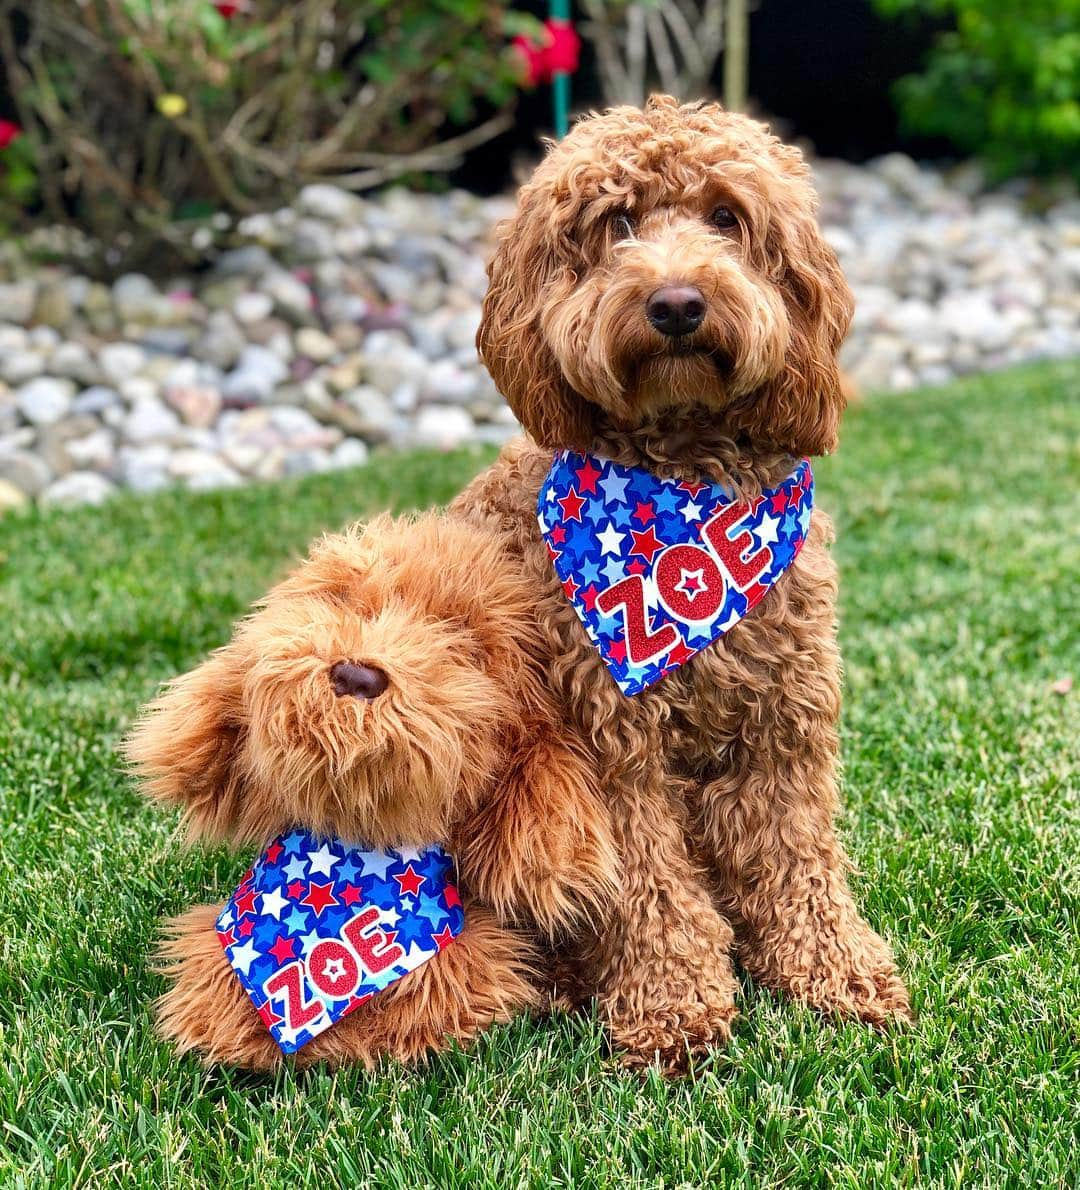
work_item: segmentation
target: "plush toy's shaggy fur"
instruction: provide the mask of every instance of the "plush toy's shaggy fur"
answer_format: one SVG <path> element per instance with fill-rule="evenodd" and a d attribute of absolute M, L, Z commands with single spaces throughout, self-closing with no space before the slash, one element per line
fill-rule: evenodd
<path fill-rule="evenodd" d="M 535 443 L 513 445 L 457 499 L 452 514 L 500 533 L 534 591 L 551 685 L 568 719 L 591 744 L 621 854 L 623 887 L 614 918 L 571 955 L 584 989 L 593 991 L 628 1062 L 678 1070 L 690 1053 L 726 1039 L 735 1010 L 734 952 L 752 976 L 827 1011 L 840 1010 L 877 1025 L 910 1012 L 889 948 L 860 916 L 846 884 L 847 861 L 835 834 L 840 666 L 835 633 L 836 572 L 827 550 L 832 527 L 816 509 L 808 542 L 777 588 L 733 630 L 671 675 L 631 699 L 619 692 L 563 594 L 537 530 L 534 506 L 555 448 L 587 448 L 662 475 L 717 480 L 749 497 L 786 476 L 797 457 L 831 451 L 844 405 L 836 354 L 849 324 L 853 302 L 834 255 L 817 230 L 810 174 L 800 154 L 748 119 L 706 104 L 684 106 L 656 97 L 644 111 L 622 107 L 583 121 L 549 153 L 521 193 L 517 213 L 500 229 L 478 341 L 485 363 Z M 701 328 L 680 338 L 660 334 L 645 315 L 649 296 L 666 285 L 695 286 L 707 305 Z"/>
<path fill-rule="evenodd" d="M 530 588 L 494 535 L 431 514 L 412 522 L 384 518 L 317 544 L 309 559 L 273 591 L 227 644 L 150 706 L 128 741 L 128 755 L 151 797 L 182 805 L 193 833 L 260 847 L 290 825 L 376 846 L 446 844 L 455 857 L 467 915 L 464 931 L 453 944 L 303 1048 L 297 1060 L 373 1063 L 385 1055 L 412 1060 L 538 1003 L 537 936 L 553 937 L 582 918 L 603 921 L 616 878 L 616 852 L 588 753 L 572 728 L 560 720 L 539 667 L 545 653 Z M 173 984 L 160 1003 L 160 1027 L 182 1050 L 196 1049 L 207 1059 L 262 1069 L 283 1058 L 228 963 L 214 929 L 217 907 L 200 905 L 175 920 L 162 954 Z M 368 700 L 335 690 L 333 667 L 342 660 L 376 669 L 388 680 L 385 690 Z"/>

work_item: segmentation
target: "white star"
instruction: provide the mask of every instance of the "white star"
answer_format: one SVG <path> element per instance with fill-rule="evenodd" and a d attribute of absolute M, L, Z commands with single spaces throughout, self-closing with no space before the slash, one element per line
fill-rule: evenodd
<path fill-rule="evenodd" d="M 318 872 L 331 877 L 333 866 L 340 862 L 340 858 L 331 851 L 325 842 L 318 851 L 307 853 L 310 864 L 310 876 Z"/>
<path fill-rule="evenodd" d="M 772 517 L 767 514 L 762 517 L 762 519 L 755 531 L 758 538 L 763 545 L 775 543 L 778 539 L 778 532 L 780 523 L 779 518 Z"/>
<path fill-rule="evenodd" d="M 397 925 L 400 920 L 401 915 L 394 907 L 380 910 L 380 924 L 388 925 L 392 927 Z"/>
<path fill-rule="evenodd" d="M 281 912 L 290 903 L 281 893 L 279 889 L 275 889 L 261 895 L 262 913 L 267 914 L 272 914 L 276 920 L 280 920 Z"/>
<path fill-rule="evenodd" d="M 328 959 L 323 969 L 322 975 L 334 984 L 345 976 L 345 968 L 344 961 L 340 959 Z"/>
<path fill-rule="evenodd" d="M 620 543 L 625 539 L 626 534 L 618 532 L 615 528 L 613 523 L 609 522 L 608 528 L 596 536 L 602 547 L 602 553 L 606 555 L 618 555 Z"/>
<path fill-rule="evenodd" d="M 227 909 L 219 916 L 218 923 L 219 927 L 226 928 L 234 921 L 233 915 L 231 909 Z"/>
<path fill-rule="evenodd" d="M 251 965 L 261 956 L 249 938 L 244 944 L 233 947 L 230 954 L 230 961 L 233 966 L 241 970 L 244 975 L 248 975 Z"/>
<path fill-rule="evenodd" d="M 399 897 L 399 905 L 408 912 L 411 912 L 415 906 L 414 900 L 410 895 L 406 894 Z"/>
<path fill-rule="evenodd" d="M 708 587 L 703 576 L 704 572 L 703 568 L 693 571 L 682 567 L 680 581 L 673 589 L 682 593 L 693 603 L 699 595 L 707 591 Z"/>
<path fill-rule="evenodd" d="M 430 956 L 430 952 L 420 947 L 419 943 L 413 942 L 404 954 L 403 958 L 399 961 L 399 965 L 403 966 L 410 970 L 421 964 Z"/>
<path fill-rule="evenodd" d="M 402 861 L 407 864 L 419 861 L 422 857 L 421 851 L 414 847 L 403 847 L 397 849 Z"/>
<path fill-rule="evenodd" d="M 727 631 L 742 619 L 737 611 L 732 611 L 726 620 L 715 626 L 718 631 L 722 633 Z"/>
<path fill-rule="evenodd" d="M 550 504 L 554 503 L 556 499 L 555 489 L 552 487 L 548 487 L 546 494 L 546 502 Z"/>
<path fill-rule="evenodd" d="M 702 511 L 701 506 L 692 501 L 688 501 L 686 505 L 680 510 L 684 518 L 687 522 L 700 518 Z"/>

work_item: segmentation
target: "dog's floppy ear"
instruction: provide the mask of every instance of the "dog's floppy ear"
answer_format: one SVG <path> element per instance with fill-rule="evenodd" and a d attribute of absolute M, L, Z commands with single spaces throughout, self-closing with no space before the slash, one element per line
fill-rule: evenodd
<path fill-rule="evenodd" d="M 812 217 L 802 216 L 780 229 L 780 251 L 784 263 L 778 280 L 791 324 L 791 339 L 784 368 L 776 378 L 756 394 L 739 421 L 753 439 L 772 443 L 797 456 L 829 454 L 836 447 L 840 421 L 846 402 L 838 361 L 839 349 L 848 330 L 853 312 L 853 297 L 832 248 L 825 241 Z"/>
<path fill-rule="evenodd" d="M 124 743 L 124 752 L 148 797 L 183 807 L 186 824 L 193 835 L 222 839 L 230 835 L 240 815 L 243 782 L 237 761 L 245 730 L 241 710 L 243 664 L 235 642 L 218 650 L 197 668 L 171 682 L 161 695 L 145 708 Z"/>
<path fill-rule="evenodd" d="M 540 445 L 551 449 L 569 448 L 588 450 L 594 437 L 593 408 L 570 388 L 540 331 L 541 302 L 546 289 L 569 264 L 560 260 L 556 243 L 557 231 L 543 208 L 550 185 L 538 177 L 522 190 L 516 214 L 501 224 L 496 231 L 496 250 L 488 268 L 489 284 L 477 337 L 477 349 L 498 387 L 528 434 Z"/>

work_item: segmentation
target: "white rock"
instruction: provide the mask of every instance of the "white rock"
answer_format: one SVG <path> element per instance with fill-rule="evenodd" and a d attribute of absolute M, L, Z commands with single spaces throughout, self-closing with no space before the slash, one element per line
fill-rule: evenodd
<path fill-rule="evenodd" d="M 175 438 L 180 428 L 180 423 L 175 413 L 159 401 L 152 398 L 144 398 L 135 402 L 123 425 L 123 436 L 128 442 L 139 445 L 159 441 L 166 441 Z"/>
<path fill-rule="evenodd" d="M 302 188 L 297 198 L 296 207 L 303 214 L 341 224 L 358 221 L 362 218 L 365 204 L 353 194 L 340 188 L 324 184 L 311 184 Z"/>
<path fill-rule="evenodd" d="M 57 480 L 44 491 L 39 500 L 44 507 L 68 507 L 83 504 L 99 505 L 115 492 L 115 486 L 101 474 L 91 471 L 75 471 Z"/>
<path fill-rule="evenodd" d="M 355 467 L 363 465 L 368 461 L 369 453 L 367 445 L 360 439 L 349 437 L 340 442 L 331 453 L 330 464 L 333 469 Z"/>
<path fill-rule="evenodd" d="M 338 351 L 337 345 L 332 338 L 316 328 L 310 327 L 305 327 L 298 330 L 295 337 L 295 345 L 297 354 L 308 358 L 317 363 L 323 363 L 329 361 Z"/>
<path fill-rule="evenodd" d="M 120 341 L 103 345 L 98 354 L 98 363 L 105 380 L 110 385 L 118 387 L 124 382 L 137 376 L 146 364 L 146 355 L 143 349 L 136 344 Z"/>
<path fill-rule="evenodd" d="M 138 447 L 122 447 L 118 453 L 115 470 L 118 480 L 127 487 L 140 492 L 152 492 L 168 486 L 170 481 L 168 470 L 171 452 L 163 443 Z"/>
<path fill-rule="evenodd" d="M 51 470 L 37 454 L 22 450 L 0 451 L 0 480 L 15 487 L 30 497 L 36 496 L 45 488 L 52 478 Z"/>
<path fill-rule="evenodd" d="M 19 350 L 0 355 L 0 379 L 12 385 L 19 385 L 45 372 L 45 359 L 40 353 L 28 350 Z"/>
<path fill-rule="evenodd" d="M 28 382 L 16 389 L 16 398 L 19 410 L 28 421 L 36 425 L 46 425 L 58 421 L 70 411 L 75 395 L 75 387 L 69 380 L 42 376 Z"/>
<path fill-rule="evenodd" d="M 20 281 L 0 285 L 0 322 L 19 323 L 27 323 L 32 316 L 37 296 L 37 283 L 32 281 Z"/>
<path fill-rule="evenodd" d="M 272 314 L 274 307 L 273 299 L 269 295 L 259 292 L 246 292 L 237 296 L 233 303 L 232 311 L 237 321 L 243 324 L 251 324 L 265 320 Z"/>
<path fill-rule="evenodd" d="M 22 490 L 5 480 L 0 479 L 0 514 L 22 507 L 28 504 L 29 498 Z"/>
<path fill-rule="evenodd" d="M 48 368 L 51 374 L 72 379 L 83 385 L 95 385 L 101 378 L 100 369 L 87 347 L 81 343 L 71 341 L 63 342 L 56 347 L 49 359 Z"/>
<path fill-rule="evenodd" d="M 470 439 L 475 431 L 475 425 L 471 416 L 466 410 L 451 406 L 439 406 L 431 405 L 421 409 L 413 431 L 413 440 L 419 445 L 434 447 L 441 449 L 451 449 Z"/>

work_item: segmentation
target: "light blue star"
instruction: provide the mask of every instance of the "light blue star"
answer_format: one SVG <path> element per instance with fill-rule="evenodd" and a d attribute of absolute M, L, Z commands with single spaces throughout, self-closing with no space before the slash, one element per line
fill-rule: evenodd
<path fill-rule="evenodd" d="M 447 916 L 446 909 L 440 905 L 437 897 L 421 893 L 419 899 L 418 914 L 428 919 L 433 926 L 439 922 Z"/>
<path fill-rule="evenodd" d="M 606 517 L 603 501 L 596 499 L 590 499 L 585 507 L 584 514 L 587 519 L 596 524 Z"/>
<path fill-rule="evenodd" d="M 302 953 L 306 955 L 310 950 L 322 940 L 322 937 L 317 930 L 308 933 L 300 938 L 301 948 Z"/>
<path fill-rule="evenodd" d="M 294 934 L 307 927 L 307 913 L 295 906 L 283 920 L 288 935 Z"/>
<path fill-rule="evenodd" d="M 363 874 L 368 877 L 373 875 L 385 880 L 387 871 L 401 861 L 394 852 L 372 850 L 363 852 L 362 859 Z"/>
<path fill-rule="evenodd" d="M 611 510 L 609 514 L 613 523 L 621 527 L 630 524 L 632 516 L 632 509 L 627 505 L 625 506 L 618 506 Z"/>
<path fill-rule="evenodd" d="M 611 557 L 602 569 L 602 572 L 610 585 L 619 582 L 625 575 L 624 563 L 619 557 Z"/>
<path fill-rule="evenodd" d="M 589 584 L 599 582 L 600 578 L 600 571 L 598 563 L 594 560 L 589 560 L 580 565 L 580 570 L 581 580 L 584 586 L 588 586 Z"/>
<path fill-rule="evenodd" d="M 297 856 L 291 859 L 284 869 L 284 873 L 286 880 L 290 881 L 301 879 L 305 876 L 306 866 L 306 860 Z"/>
<path fill-rule="evenodd" d="M 626 498 L 625 492 L 629 481 L 629 477 L 619 477 L 613 472 L 599 482 L 599 487 L 603 490 L 605 502 L 625 502 Z"/>

